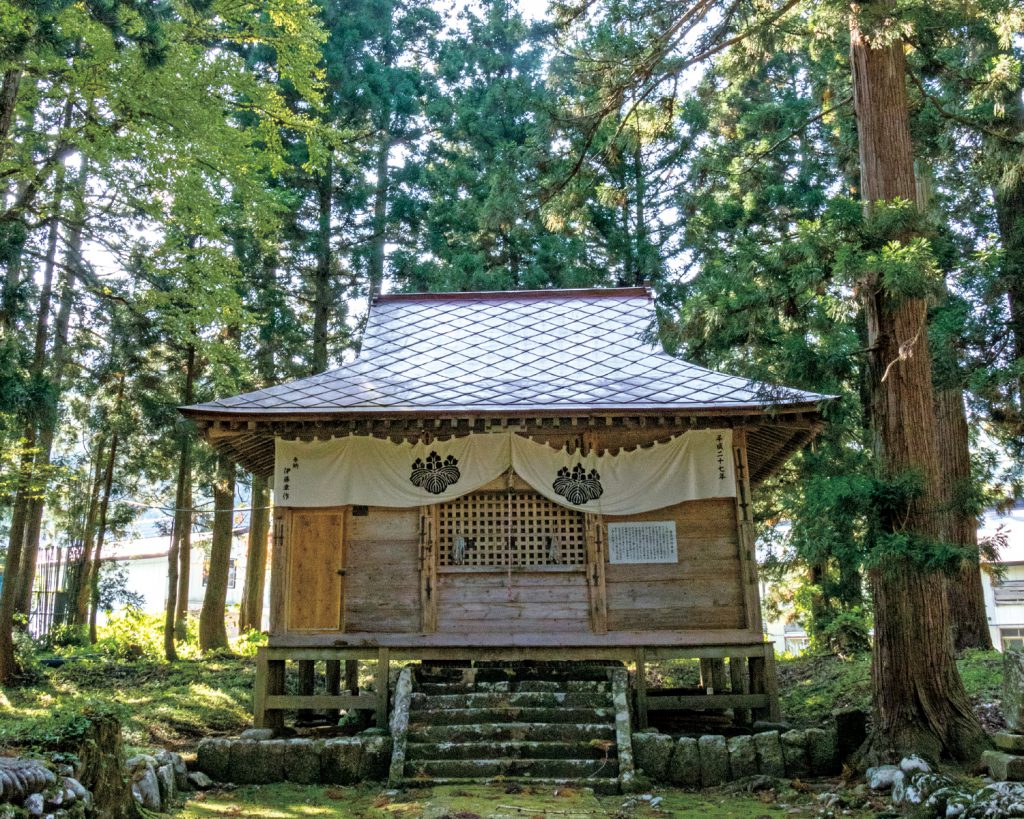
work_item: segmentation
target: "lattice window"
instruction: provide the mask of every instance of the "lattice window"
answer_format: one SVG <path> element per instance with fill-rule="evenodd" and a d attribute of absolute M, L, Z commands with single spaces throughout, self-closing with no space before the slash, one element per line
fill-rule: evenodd
<path fill-rule="evenodd" d="M 439 526 L 440 566 L 500 566 L 581 565 L 585 563 L 586 548 L 584 514 L 555 504 L 535 493 L 516 491 L 509 493 L 474 493 L 439 505 L 438 522 Z"/>

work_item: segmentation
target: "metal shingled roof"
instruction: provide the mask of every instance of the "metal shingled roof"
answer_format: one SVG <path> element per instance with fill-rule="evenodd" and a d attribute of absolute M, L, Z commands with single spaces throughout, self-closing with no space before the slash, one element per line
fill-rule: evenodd
<path fill-rule="evenodd" d="M 759 409 L 771 405 L 815 404 L 827 396 L 764 384 L 702 368 L 672 357 L 651 341 L 655 311 L 645 288 L 401 295 L 380 297 L 371 310 L 360 355 L 354 362 L 324 373 L 264 389 L 186 408 L 198 414 L 251 415 L 406 413 L 461 413 L 632 410 L 669 410 Z"/>

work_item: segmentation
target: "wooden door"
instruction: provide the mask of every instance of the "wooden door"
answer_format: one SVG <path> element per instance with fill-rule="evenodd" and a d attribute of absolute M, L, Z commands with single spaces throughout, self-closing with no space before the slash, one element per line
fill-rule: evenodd
<path fill-rule="evenodd" d="M 324 509 L 291 509 L 288 531 L 288 564 L 287 627 L 289 631 L 343 630 L 344 560 L 343 532 L 344 509 L 339 507 Z"/>

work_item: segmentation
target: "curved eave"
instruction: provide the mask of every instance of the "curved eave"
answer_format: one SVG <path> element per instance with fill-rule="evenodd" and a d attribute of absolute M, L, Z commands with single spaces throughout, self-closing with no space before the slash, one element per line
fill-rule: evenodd
<path fill-rule="evenodd" d="M 410 407 L 311 408 L 253 409 L 217 406 L 211 403 L 178 407 L 180 412 L 193 419 L 252 421 L 319 420 L 381 419 L 494 418 L 647 416 L 772 415 L 820 411 L 822 405 L 836 396 L 823 396 L 811 401 L 768 403 L 757 402 L 690 405 L 563 406 L 549 405 L 531 407 L 442 405 L 428 408 Z"/>

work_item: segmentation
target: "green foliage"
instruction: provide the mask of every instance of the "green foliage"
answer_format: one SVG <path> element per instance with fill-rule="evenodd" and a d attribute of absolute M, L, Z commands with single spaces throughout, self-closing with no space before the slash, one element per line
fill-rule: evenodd
<path fill-rule="evenodd" d="M 818 616 L 813 622 L 813 627 L 810 633 L 810 647 L 813 653 L 829 654 L 844 658 L 849 658 L 867 653 L 871 647 L 871 619 L 868 612 L 862 607 L 856 606 L 837 610 L 830 616 Z"/>
<path fill-rule="evenodd" d="M 163 632 L 163 618 L 147 614 L 136 608 L 130 607 L 108 619 L 107 622 L 97 629 L 97 641 L 95 649 L 112 658 L 123 660 L 160 660 L 164 655 Z M 195 642 L 194 633 L 184 647 Z"/>

